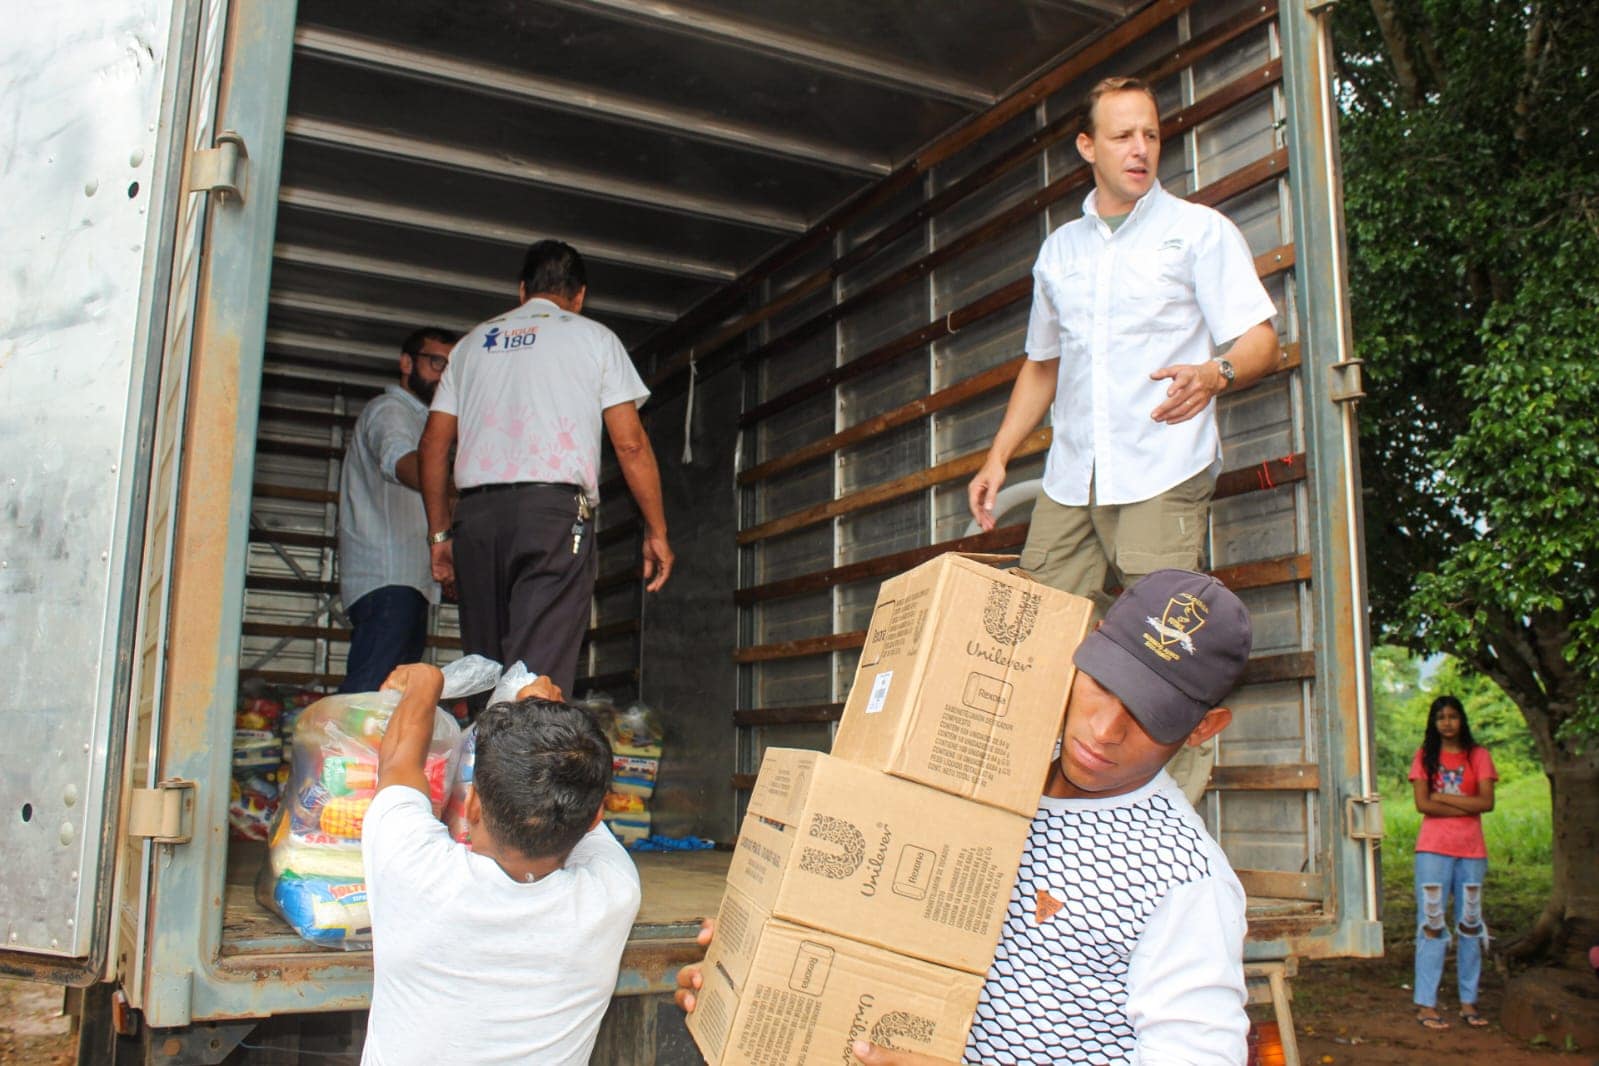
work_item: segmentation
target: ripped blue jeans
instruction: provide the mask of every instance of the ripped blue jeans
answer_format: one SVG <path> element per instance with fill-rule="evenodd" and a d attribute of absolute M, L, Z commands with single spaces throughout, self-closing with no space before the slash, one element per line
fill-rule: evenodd
<path fill-rule="evenodd" d="M 1438 987 L 1441 981 L 1450 934 L 1447 904 L 1453 896 L 1455 913 L 1454 931 L 1458 934 L 1457 977 L 1460 1004 L 1476 1004 L 1483 952 L 1489 938 L 1483 912 L 1482 889 L 1487 869 L 1487 859 L 1453 857 L 1429 852 L 1415 853 L 1415 889 L 1418 919 L 1413 1000 L 1417 1006 L 1436 1007 Z"/>

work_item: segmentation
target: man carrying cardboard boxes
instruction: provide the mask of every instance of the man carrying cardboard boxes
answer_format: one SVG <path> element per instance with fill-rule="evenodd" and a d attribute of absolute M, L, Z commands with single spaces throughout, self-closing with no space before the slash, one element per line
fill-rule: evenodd
<path fill-rule="evenodd" d="M 1224 855 L 1162 767 L 1179 747 L 1203 743 L 1229 724 L 1231 713 L 1222 705 L 1247 665 L 1252 639 L 1249 616 L 1239 599 L 1213 578 L 1185 570 L 1152 573 L 1122 595 L 1073 656 L 1076 665 L 1060 747 L 1031 827 L 995 957 L 982 990 L 964 1057 L 966 1063 L 1130 1063 L 1243 1064 L 1248 1026 L 1242 962 L 1246 898 Z M 864 1030 L 850 1047 L 865 1066 L 927 1066 L 942 1060 L 891 1049 Z M 705 972 L 690 966 L 679 973 L 679 1004 L 693 1012 L 706 995 Z"/>
<path fill-rule="evenodd" d="M 688 1028 L 713 1066 L 813 1066 L 851 1060 L 854 1038 L 950 1058 L 960 1055 L 1000 935 L 1018 863 L 1044 782 L 1074 669 L 1069 654 L 1086 633 L 1092 604 L 990 564 L 1010 559 L 946 554 L 882 584 L 833 753 L 768 748 L 749 801 L 716 924 L 720 931 L 703 964 L 705 981 Z"/>

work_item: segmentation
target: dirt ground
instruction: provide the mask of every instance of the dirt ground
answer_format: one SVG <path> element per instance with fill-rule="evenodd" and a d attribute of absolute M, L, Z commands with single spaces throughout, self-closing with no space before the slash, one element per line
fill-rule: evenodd
<path fill-rule="evenodd" d="M 1328 960 L 1301 964 L 1299 976 L 1292 981 L 1296 1029 L 1303 1063 L 1343 1066 L 1456 1066 L 1486 1064 L 1493 1066 L 1599 1066 L 1599 1049 L 1582 1048 L 1572 1051 L 1531 1045 L 1505 1033 L 1498 1023 L 1506 977 L 1490 969 L 1483 976 L 1478 1009 L 1493 1023 L 1486 1029 L 1470 1029 L 1453 1015 L 1458 1006 L 1452 999 L 1452 962 L 1445 975 L 1446 994 L 1440 997 L 1439 1012 L 1453 1024 L 1447 1032 L 1426 1031 L 1415 1022 L 1411 1000 L 1409 960 L 1390 957 L 1368 960 Z"/>
<path fill-rule="evenodd" d="M 61 1015 L 62 993 L 57 987 L 0 978 L 0 1064 L 16 1064 L 20 1066 L 68 1066 L 75 1062 L 74 1046 L 70 1033 L 70 1020 Z"/>
<path fill-rule="evenodd" d="M 1574 1052 L 1531 1046 L 1508 1036 L 1497 1024 L 1504 981 L 1502 974 L 1485 973 L 1480 1008 L 1496 1024 L 1476 1031 L 1457 1024 L 1447 1032 L 1428 1032 L 1414 1023 L 1408 988 L 1408 963 L 1393 958 L 1370 960 L 1336 960 L 1304 963 L 1292 986 L 1300 1052 L 1305 1066 L 1554 1066 L 1599 1066 L 1599 1049 L 1580 1049 Z M 0 978 L 0 1064 L 23 1066 L 69 1066 L 74 1060 L 68 1020 L 59 1015 L 60 993 L 54 988 Z"/>

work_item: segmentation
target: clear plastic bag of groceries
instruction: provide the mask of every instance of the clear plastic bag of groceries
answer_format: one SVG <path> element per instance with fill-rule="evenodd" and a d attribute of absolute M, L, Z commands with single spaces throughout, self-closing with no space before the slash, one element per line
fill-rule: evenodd
<path fill-rule="evenodd" d="M 371 947 L 370 925 L 361 855 L 361 832 L 364 816 L 376 793 L 379 752 L 384 731 L 401 698 L 397 691 L 326 696 L 305 709 L 295 726 L 289 778 L 270 832 L 268 870 L 271 905 L 306 939 L 319 946 L 353 950 Z M 434 815 L 441 814 L 452 784 L 460 730 L 448 713 L 435 709 L 433 733 L 424 765 Z"/>
<path fill-rule="evenodd" d="M 455 778 L 442 815 L 451 837 L 456 841 L 471 846 L 471 832 L 467 809 L 468 803 L 475 790 L 474 782 L 476 727 L 475 723 L 463 730 L 458 747 Z"/>

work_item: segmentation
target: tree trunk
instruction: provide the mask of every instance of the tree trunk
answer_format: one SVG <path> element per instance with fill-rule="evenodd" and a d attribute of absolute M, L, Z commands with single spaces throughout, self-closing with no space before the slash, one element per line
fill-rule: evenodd
<path fill-rule="evenodd" d="M 1586 955 L 1588 948 L 1599 941 L 1599 751 L 1590 750 L 1577 756 L 1561 748 L 1557 750 L 1553 766 L 1545 766 L 1551 789 L 1552 849 L 1552 885 L 1550 902 L 1530 932 L 1506 948 L 1506 954 L 1519 959 L 1540 958 L 1579 970 L 1587 969 Z"/>

